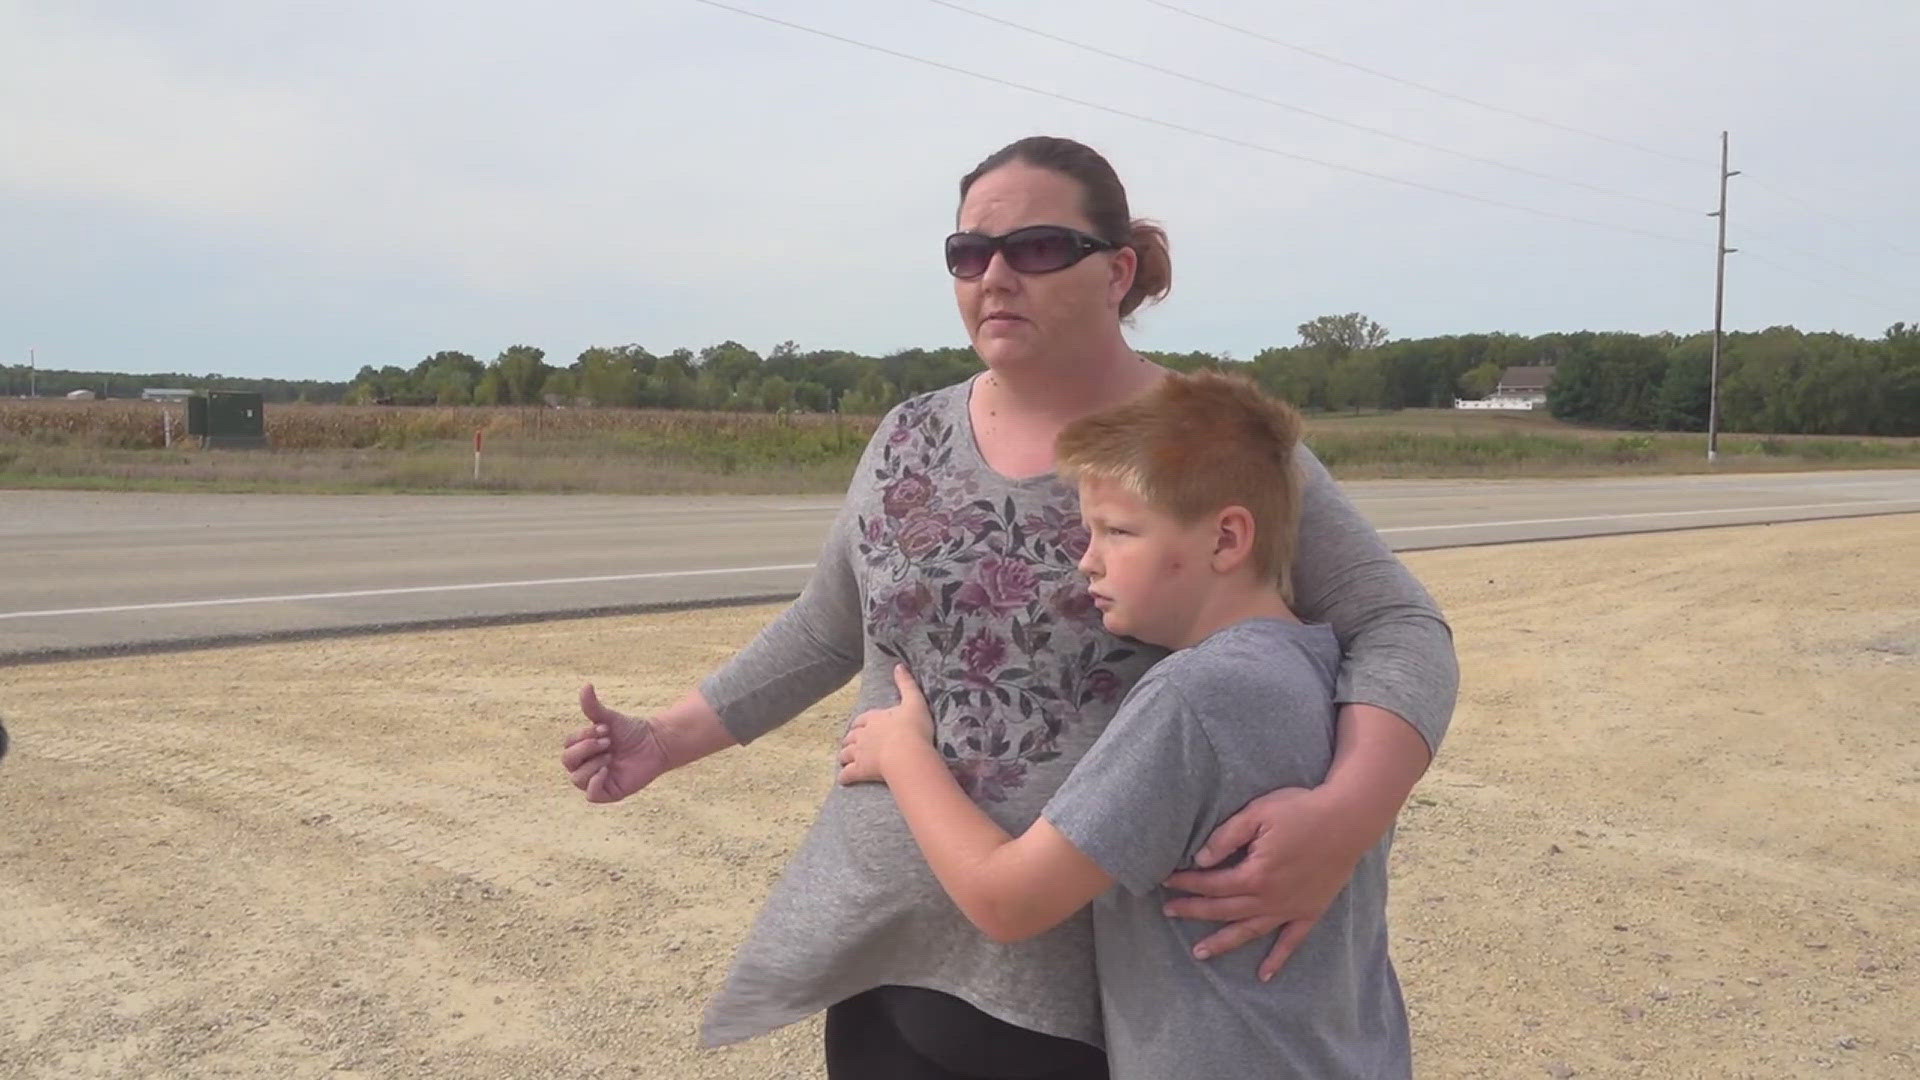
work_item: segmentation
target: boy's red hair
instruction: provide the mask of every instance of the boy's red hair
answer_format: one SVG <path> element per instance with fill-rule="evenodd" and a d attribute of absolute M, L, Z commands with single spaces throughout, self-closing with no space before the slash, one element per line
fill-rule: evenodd
<path fill-rule="evenodd" d="M 1115 482 L 1154 508 L 1188 524 L 1233 505 L 1247 509 L 1254 523 L 1253 566 L 1263 576 L 1277 583 L 1284 597 L 1291 602 L 1291 568 L 1298 522 L 1301 480 L 1293 459 L 1300 435 L 1300 415 L 1290 405 L 1267 396 L 1244 378 L 1203 371 L 1189 374 L 1169 373 L 1156 387 L 1123 404 L 1072 423 L 1056 439 L 1057 469 L 1066 479 L 1096 478 Z"/>

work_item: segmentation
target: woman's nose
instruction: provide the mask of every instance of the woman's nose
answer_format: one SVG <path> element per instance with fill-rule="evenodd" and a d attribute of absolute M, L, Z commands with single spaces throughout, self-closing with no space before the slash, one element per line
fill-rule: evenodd
<path fill-rule="evenodd" d="M 1003 251 L 995 250 L 991 255 L 988 265 L 980 279 L 983 287 L 1003 291 L 1017 287 L 1020 275 L 1008 265 Z"/>

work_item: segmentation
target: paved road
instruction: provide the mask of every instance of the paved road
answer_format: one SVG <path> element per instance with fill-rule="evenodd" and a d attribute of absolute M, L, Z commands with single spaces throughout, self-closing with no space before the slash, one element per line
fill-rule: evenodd
<path fill-rule="evenodd" d="M 138 648 L 380 626 L 467 622 L 793 594 L 804 581 L 837 503 L 827 498 L 656 498 L 576 496 L 284 496 L 0 491 L 0 663 L 99 649 Z M 1920 470 L 1538 481 L 1377 481 L 1346 484 L 1349 494 L 1396 548 L 1409 549 L 1920 510 Z"/>

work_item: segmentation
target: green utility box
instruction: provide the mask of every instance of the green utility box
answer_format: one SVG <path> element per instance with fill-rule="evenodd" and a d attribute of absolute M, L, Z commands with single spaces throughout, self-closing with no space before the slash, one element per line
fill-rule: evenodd
<path fill-rule="evenodd" d="M 197 395 L 188 400 L 188 434 L 202 436 L 204 446 L 211 448 L 257 448 L 266 446 L 263 395 L 256 392 L 210 391 L 203 396 Z"/>

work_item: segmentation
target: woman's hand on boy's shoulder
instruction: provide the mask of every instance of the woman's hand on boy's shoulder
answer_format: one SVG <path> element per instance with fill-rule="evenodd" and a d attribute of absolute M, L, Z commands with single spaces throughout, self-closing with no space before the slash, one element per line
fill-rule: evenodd
<path fill-rule="evenodd" d="M 933 723 L 925 697 L 907 667 L 901 663 L 894 668 L 894 678 L 901 697 L 899 704 L 886 708 L 869 710 L 856 717 L 843 739 L 839 760 L 841 767 L 839 783 L 884 782 L 888 761 L 902 749 L 932 748 Z"/>

